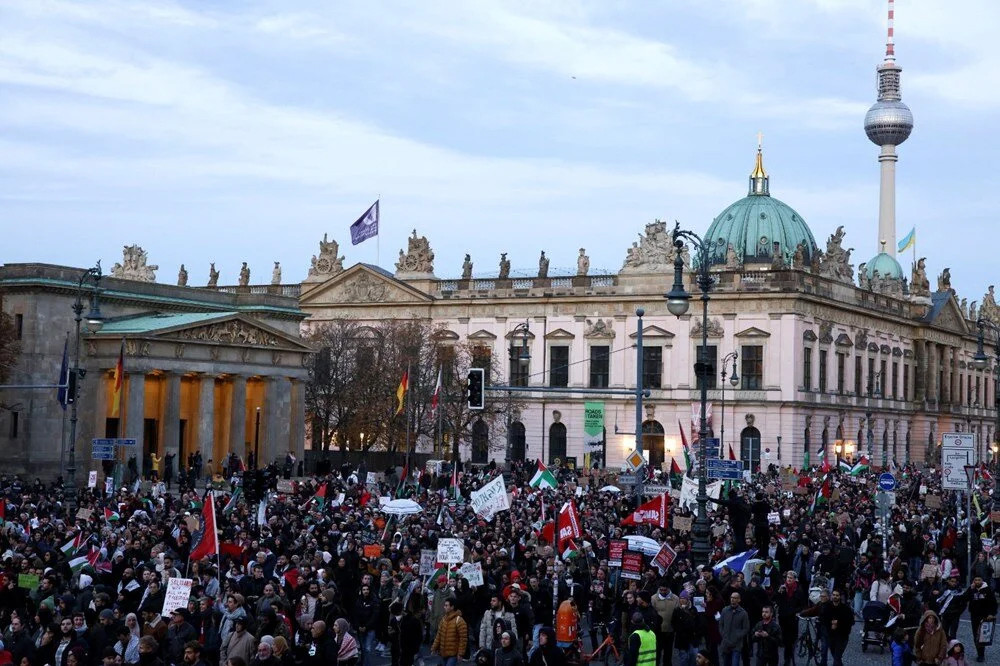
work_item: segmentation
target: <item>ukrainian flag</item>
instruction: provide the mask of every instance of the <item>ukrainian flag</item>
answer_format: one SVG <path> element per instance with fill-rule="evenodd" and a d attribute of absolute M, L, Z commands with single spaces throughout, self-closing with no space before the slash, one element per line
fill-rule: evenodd
<path fill-rule="evenodd" d="M 902 252 L 908 249 L 914 245 L 915 241 L 915 226 L 905 237 L 898 242 L 897 249 L 898 252 Z"/>

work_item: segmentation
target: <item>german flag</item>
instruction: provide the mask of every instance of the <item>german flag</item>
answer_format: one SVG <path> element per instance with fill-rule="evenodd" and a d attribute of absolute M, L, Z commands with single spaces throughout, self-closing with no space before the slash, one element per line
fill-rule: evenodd
<path fill-rule="evenodd" d="M 125 339 L 123 338 L 121 344 L 119 356 L 115 367 L 113 385 L 112 417 L 119 417 L 124 384 L 124 363 Z"/>

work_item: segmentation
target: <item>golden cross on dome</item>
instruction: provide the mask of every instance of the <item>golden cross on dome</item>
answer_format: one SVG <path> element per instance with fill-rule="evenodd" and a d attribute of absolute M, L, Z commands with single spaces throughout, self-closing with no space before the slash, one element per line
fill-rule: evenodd
<path fill-rule="evenodd" d="M 762 144 L 763 136 L 762 132 L 759 131 L 757 134 L 758 142 L 758 150 L 762 150 Z"/>

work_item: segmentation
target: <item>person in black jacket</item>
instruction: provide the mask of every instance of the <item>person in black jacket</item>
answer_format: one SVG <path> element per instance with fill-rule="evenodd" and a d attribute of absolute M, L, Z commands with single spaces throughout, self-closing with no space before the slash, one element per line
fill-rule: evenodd
<path fill-rule="evenodd" d="M 984 622 L 991 622 L 995 621 L 998 608 L 998 602 L 995 594 L 981 576 L 974 576 L 970 587 L 966 592 L 973 631 L 973 636 L 977 653 L 977 662 L 984 662 L 985 645 L 978 642 L 980 627 Z"/>
<path fill-rule="evenodd" d="M 756 666 L 777 666 L 778 662 L 779 646 L 783 643 L 780 626 L 773 616 L 773 607 L 765 606 L 761 613 L 761 620 L 755 625 L 751 634 L 751 638 L 756 647 Z"/>
<path fill-rule="evenodd" d="M 34 656 L 35 646 L 33 641 L 23 622 L 20 617 L 15 616 L 11 618 L 10 628 L 11 633 L 9 644 L 7 647 L 12 656 L 12 663 L 18 666 L 21 662 L 22 658 L 26 657 L 31 661 Z"/>
<path fill-rule="evenodd" d="M 698 633 L 698 620 L 697 615 L 691 605 L 690 592 L 685 590 L 680 593 L 677 607 L 672 614 L 671 623 L 674 635 L 674 647 L 678 652 L 679 658 L 678 662 L 679 666 L 693 666 L 697 647 L 700 643 L 700 637 Z"/>
<path fill-rule="evenodd" d="M 302 663 L 306 666 L 324 666 L 337 663 L 337 647 L 333 638 L 328 630 L 325 622 L 319 620 L 312 623 L 310 628 L 311 640 L 305 647 Z"/>
<path fill-rule="evenodd" d="M 827 633 L 830 652 L 833 656 L 833 666 L 842 666 L 842 659 L 849 640 L 851 628 L 854 624 L 855 618 L 853 611 L 848 604 L 843 602 L 842 595 L 839 590 L 833 590 L 831 597 L 831 603 L 822 610 L 820 617 L 820 621 Z"/>
<path fill-rule="evenodd" d="M 420 649 L 423 631 L 421 625 L 410 613 L 406 612 L 402 604 L 398 601 L 391 604 L 389 610 L 390 616 L 387 630 L 389 641 L 391 660 L 391 666 L 412 666 L 415 658 Z"/>
<path fill-rule="evenodd" d="M 750 518 L 751 512 L 745 501 L 739 494 L 728 500 L 716 499 L 708 496 L 708 501 L 726 507 L 728 511 L 729 521 L 733 530 L 733 551 L 738 553 L 747 550 L 745 535 Z"/>
<path fill-rule="evenodd" d="M 790 571 L 785 574 L 784 582 L 778 589 L 775 595 L 774 600 L 777 607 L 777 613 L 784 649 L 783 663 L 787 666 L 794 666 L 795 648 L 795 643 L 799 635 L 798 614 L 806 608 L 808 599 L 806 588 L 798 583 L 796 574 Z"/>
<path fill-rule="evenodd" d="M 373 653 L 375 642 L 378 618 L 380 613 L 380 602 L 371 592 L 371 586 L 366 584 L 361 586 L 361 593 L 355 603 L 353 617 L 353 623 L 357 628 L 357 634 L 361 655 L 362 666 L 370 666 L 375 655 Z"/>
<path fill-rule="evenodd" d="M 539 633 L 539 647 L 533 652 L 529 661 L 529 666 L 566 666 L 566 660 L 565 655 L 561 649 L 557 646 L 554 628 L 546 626 L 541 629 Z"/>

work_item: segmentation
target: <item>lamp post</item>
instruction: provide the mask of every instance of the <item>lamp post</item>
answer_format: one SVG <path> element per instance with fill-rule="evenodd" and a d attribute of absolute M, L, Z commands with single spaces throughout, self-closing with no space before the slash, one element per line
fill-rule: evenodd
<path fill-rule="evenodd" d="M 67 477 L 64 494 L 68 515 L 75 516 L 77 498 L 75 450 L 78 415 L 79 380 L 85 375 L 80 366 L 81 324 L 86 319 L 88 329 L 92 332 L 98 331 L 103 324 L 104 318 L 100 312 L 99 301 L 99 287 L 102 274 L 99 260 L 94 267 L 88 269 L 80 276 L 73 306 L 75 329 L 74 354 L 70 385 L 67 390 L 67 398 L 71 401 L 70 416 L 69 451 L 66 471 Z M 85 294 L 89 292 L 90 299 L 90 309 L 85 318 L 83 315 Z"/>
<path fill-rule="evenodd" d="M 882 375 L 881 371 L 876 371 L 868 377 L 867 389 L 866 412 L 866 434 L 869 464 L 874 457 L 874 438 L 872 424 L 872 406 L 871 401 L 873 397 L 878 398 L 882 397 L 879 383 Z M 888 467 L 887 450 L 883 445 L 882 466 L 883 471 Z"/>
<path fill-rule="evenodd" d="M 709 245 L 693 232 L 680 229 L 680 225 L 676 222 L 672 235 L 675 250 L 674 267 L 674 280 L 671 291 L 666 294 L 668 312 L 679 317 L 688 311 L 692 296 L 684 288 L 684 265 L 681 251 L 687 241 L 691 244 L 698 262 L 696 270 L 696 283 L 701 293 L 702 309 L 701 344 L 698 350 L 698 359 L 695 365 L 695 373 L 700 382 L 699 464 L 697 504 L 697 513 L 692 529 L 692 554 L 696 563 L 707 563 L 710 552 L 709 526 L 706 508 L 707 500 L 707 442 L 708 436 L 707 413 L 707 379 L 714 370 L 708 361 L 708 312 L 709 294 L 715 282 L 709 271 L 710 254 Z"/>
<path fill-rule="evenodd" d="M 261 410 L 258 406 L 255 411 L 255 423 L 254 446 L 254 459 L 252 467 L 255 472 L 259 465 L 259 442 L 260 422 Z"/>
<path fill-rule="evenodd" d="M 992 496 L 995 509 L 1000 502 L 1000 461 L 997 456 L 998 448 L 997 444 L 1000 440 L 1000 396 L 996 393 L 1000 388 L 1000 378 L 997 374 L 997 368 L 1000 364 L 1000 327 L 991 320 L 983 318 L 981 314 L 977 321 L 978 334 L 977 351 L 973 358 L 973 365 L 980 370 L 988 369 L 989 360 L 984 351 L 985 333 L 989 332 L 993 338 L 994 350 L 994 366 L 991 373 L 994 381 L 994 404 L 995 414 L 994 437 L 995 441 L 991 448 L 995 470 L 994 475 L 994 484 Z"/>
<path fill-rule="evenodd" d="M 734 389 L 738 386 L 740 379 L 737 372 L 736 362 L 738 358 L 738 354 L 735 350 L 723 356 L 722 363 L 721 377 L 722 381 L 721 386 L 721 413 L 720 436 L 720 450 L 719 454 L 720 458 L 724 457 L 722 449 L 726 446 L 724 437 L 725 423 L 725 391 L 727 375 L 726 367 L 728 363 L 732 362 L 732 369 L 731 376 L 729 380 Z"/>
<path fill-rule="evenodd" d="M 528 319 L 519 324 L 511 331 L 511 344 L 509 350 L 509 354 L 512 370 L 516 362 L 519 376 L 516 384 L 515 377 L 510 376 L 510 385 L 527 386 L 528 382 L 527 371 L 530 363 L 531 355 L 528 345 L 530 332 Z M 506 422 L 506 459 L 510 464 L 512 446 L 510 429 L 511 425 L 511 413 L 510 404 L 512 400 L 511 392 L 507 391 L 508 400 Z M 521 344 L 518 348 L 515 344 L 515 338 L 520 334 Z"/>

